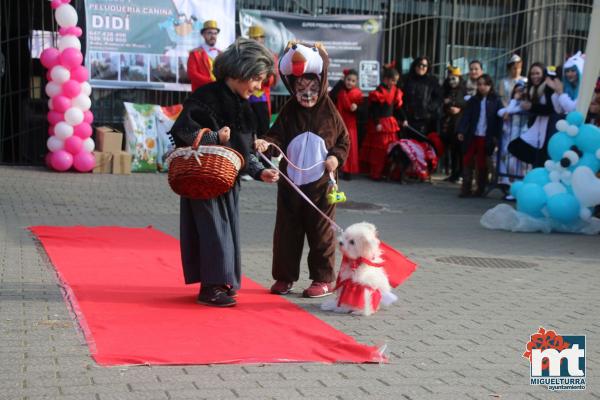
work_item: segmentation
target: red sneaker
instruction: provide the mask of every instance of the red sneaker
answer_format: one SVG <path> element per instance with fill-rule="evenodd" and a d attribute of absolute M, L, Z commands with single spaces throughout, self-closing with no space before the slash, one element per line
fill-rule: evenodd
<path fill-rule="evenodd" d="M 303 291 L 303 297 L 313 298 L 317 298 L 327 296 L 333 294 L 333 284 L 324 282 L 313 281 L 309 287 Z"/>
<path fill-rule="evenodd" d="M 289 282 L 280 280 L 278 280 L 272 285 L 270 290 L 272 294 L 285 295 L 289 294 L 291 291 L 293 284 L 293 282 Z"/>

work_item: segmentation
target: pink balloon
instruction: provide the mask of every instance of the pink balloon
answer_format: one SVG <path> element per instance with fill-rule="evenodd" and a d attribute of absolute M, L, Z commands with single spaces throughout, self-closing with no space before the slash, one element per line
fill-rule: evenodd
<path fill-rule="evenodd" d="M 59 34 L 62 36 L 72 35 L 78 37 L 82 36 L 82 30 L 80 27 L 74 26 L 70 26 L 72 27 L 61 27 L 59 30 Z"/>
<path fill-rule="evenodd" d="M 63 84 L 62 89 L 63 94 L 69 98 L 73 98 L 77 96 L 81 93 L 81 84 L 77 81 L 73 79 L 71 79 Z"/>
<path fill-rule="evenodd" d="M 88 80 L 88 71 L 84 66 L 80 65 L 75 67 L 70 71 L 71 73 L 71 79 L 73 79 L 79 82 L 84 82 Z"/>
<path fill-rule="evenodd" d="M 54 136 L 55 132 L 54 130 L 54 126 L 49 126 L 48 131 L 48 135 L 50 136 Z"/>
<path fill-rule="evenodd" d="M 51 73 L 51 69 L 48 69 L 46 73 L 46 78 L 48 82 L 52 81 Z"/>
<path fill-rule="evenodd" d="M 85 151 L 80 151 L 74 158 L 74 166 L 77 171 L 82 172 L 88 172 L 92 170 L 95 166 L 95 158 L 93 154 Z"/>
<path fill-rule="evenodd" d="M 50 69 L 59 63 L 60 57 L 60 51 L 55 48 L 51 47 L 44 49 L 40 55 L 40 60 L 43 66 Z"/>
<path fill-rule="evenodd" d="M 64 114 L 56 111 L 49 111 L 47 115 L 47 118 L 49 122 L 51 125 L 55 125 L 59 122 L 64 121 Z"/>
<path fill-rule="evenodd" d="M 74 135 L 72 135 L 65 140 L 65 150 L 67 150 L 70 154 L 75 155 L 79 153 L 82 149 L 83 144 L 83 140 L 79 137 Z"/>
<path fill-rule="evenodd" d="M 94 117 L 92 112 L 88 110 L 84 112 L 84 122 L 88 124 L 92 124 L 94 120 Z"/>
<path fill-rule="evenodd" d="M 64 113 L 65 111 L 71 107 L 71 101 L 68 97 L 61 95 L 59 95 L 52 98 L 52 104 L 54 108 L 54 111 L 56 111 L 60 113 Z"/>
<path fill-rule="evenodd" d="M 83 61 L 83 56 L 80 50 L 73 48 L 65 48 L 60 55 L 60 63 L 69 69 L 72 69 L 76 67 L 81 65 Z"/>
<path fill-rule="evenodd" d="M 58 171 L 65 171 L 69 169 L 73 164 L 73 156 L 68 152 L 64 150 L 60 150 L 52 153 L 51 164 L 54 169 Z"/>
<path fill-rule="evenodd" d="M 82 123 L 74 127 L 74 135 L 82 139 L 86 139 L 92 136 L 92 128 L 90 124 L 85 122 Z"/>
<path fill-rule="evenodd" d="M 57 9 L 61 4 L 62 6 L 62 1 L 60 0 L 52 0 L 51 3 L 51 8 L 53 9 Z"/>

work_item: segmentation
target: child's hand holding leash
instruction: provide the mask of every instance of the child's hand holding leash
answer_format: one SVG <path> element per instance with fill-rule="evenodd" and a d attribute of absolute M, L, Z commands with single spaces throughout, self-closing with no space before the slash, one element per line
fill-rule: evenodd
<path fill-rule="evenodd" d="M 256 139 L 254 143 L 255 148 L 258 152 L 263 153 L 267 150 L 270 144 L 270 143 L 262 139 Z"/>
<path fill-rule="evenodd" d="M 339 164 L 337 157 L 336 157 L 332 155 L 328 156 L 325 162 L 325 167 L 328 173 L 329 172 L 334 172 L 337 168 Z"/>

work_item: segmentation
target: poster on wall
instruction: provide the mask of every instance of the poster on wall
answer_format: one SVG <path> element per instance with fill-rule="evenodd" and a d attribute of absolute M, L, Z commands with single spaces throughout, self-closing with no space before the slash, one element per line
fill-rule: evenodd
<path fill-rule="evenodd" d="M 249 26 L 259 25 L 265 30 L 265 45 L 275 54 L 280 56 L 289 40 L 293 39 L 310 43 L 319 42 L 323 43 L 330 57 L 329 82 L 332 87 L 343 75 L 343 69 L 354 68 L 359 74 L 359 80 L 358 85 L 361 90 L 367 92 L 376 88 L 380 80 L 380 62 L 382 55 L 382 16 L 334 15 L 313 17 L 309 15 L 303 15 L 271 11 L 264 11 L 243 9 L 239 11 L 240 31 L 243 36 L 248 37 Z M 287 94 L 285 87 L 280 83 L 272 90 L 272 94 Z"/>
<path fill-rule="evenodd" d="M 187 58 L 190 51 L 200 46 L 204 41 L 200 32 L 205 20 L 216 20 L 220 31 L 216 45 L 220 49 L 224 49 L 235 40 L 235 0 L 223 0 L 216 2 L 209 0 L 131 0 L 120 2 L 112 0 L 85 0 L 86 18 L 86 65 L 90 73 L 90 82 L 93 87 L 104 88 L 139 88 L 161 90 L 191 91 L 191 87 L 187 74 Z"/>

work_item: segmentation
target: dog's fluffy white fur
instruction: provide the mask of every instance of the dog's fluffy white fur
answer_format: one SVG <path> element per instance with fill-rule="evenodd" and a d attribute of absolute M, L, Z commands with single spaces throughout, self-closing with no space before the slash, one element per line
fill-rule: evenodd
<path fill-rule="evenodd" d="M 392 292 L 386 272 L 382 267 L 375 267 L 362 262 L 355 270 L 351 268 L 352 261 L 362 258 L 378 264 L 382 262 L 380 246 L 375 225 L 365 222 L 350 225 L 341 235 L 339 244 L 341 252 L 349 261 L 342 261 L 338 278 L 339 283 L 349 279 L 354 283 L 366 287 L 364 291 L 364 302 L 365 306 L 361 308 L 344 305 L 338 306 L 338 300 L 345 287 L 337 288 L 335 297 L 327 300 L 320 306 L 323 310 L 364 315 L 369 316 L 378 310 L 373 308 L 371 299 L 373 291 L 378 291 L 382 294 L 381 304 L 389 305 L 398 299 Z"/>

